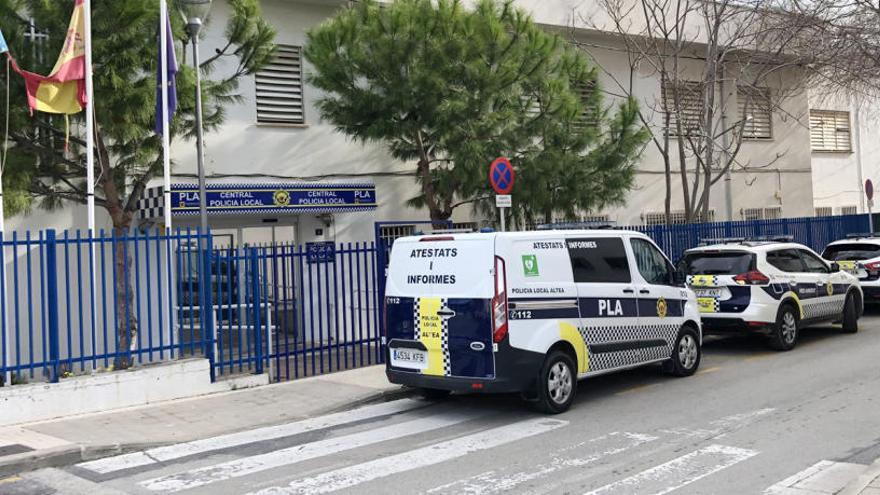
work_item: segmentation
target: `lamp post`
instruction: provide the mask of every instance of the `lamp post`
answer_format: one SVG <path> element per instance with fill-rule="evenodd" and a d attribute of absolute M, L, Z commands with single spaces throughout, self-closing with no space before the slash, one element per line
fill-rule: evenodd
<path fill-rule="evenodd" d="M 197 138 L 197 155 L 199 198 L 200 227 L 203 235 L 207 234 L 208 228 L 206 190 L 206 182 L 204 164 L 203 141 L 202 108 L 200 61 L 198 43 L 200 31 L 211 7 L 212 0 L 180 0 L 179 4 L 185 19 L 187 33 L 192 41 L 193 47 L 193 60 L 196 78 L 196 98 L 195 119 Z"/>

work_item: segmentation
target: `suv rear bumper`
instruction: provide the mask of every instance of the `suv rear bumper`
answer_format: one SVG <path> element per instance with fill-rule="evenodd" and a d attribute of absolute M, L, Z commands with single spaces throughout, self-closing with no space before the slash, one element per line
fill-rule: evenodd
<path fill-rule="evenodd" d="M 717 318 L 704 318 L 702 321 L 704 335 L 745 334 L 749 334 L 768 335 L 772 330 L 772 323 L 758 322 L 749 322 L 742 318 L 737 318 L 719 317 Z"/>
<path fill-rule="evenodd" d="M 516 393 L 520 392 L 529 393 L 534 390 L 537 377 L 545 358 L 544 354 L 510 347 L 509 338 L 505 338 L 499 345 L 499 350 L 495 354 L 495 378 L 470 377 L 454 377 L 427 375 L 416 372 L 406 371 L 386 365 L 386 376 L 391 383 L 418 388 L 426 388 L 471 393 Z M 390 356 L 386 355 L 386 363 L 390 363 Z"/>

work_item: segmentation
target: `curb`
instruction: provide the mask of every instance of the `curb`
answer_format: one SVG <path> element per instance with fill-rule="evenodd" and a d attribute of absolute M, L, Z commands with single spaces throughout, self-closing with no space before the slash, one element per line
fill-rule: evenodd
<path fill-rule="evenodd" d="M 837 495 L 858 495 L 876 479 L 880 476 L 880 459 L 876 459 L 874 463 L 870 465 L 864 473 L 846 485 Z"/>
<path fill-rule="evenodd" d="M 58 447 L 38 450 L 6 456 L 0 459 L 0 477 L 4 477 L 14 475 L 22 472 L 31 471 L 44 468 L 59 467 L 76 463 L 81 461 L 83 457 L 83 449 L 78 445 L 70 445 L 68 446 Z"/>
<path fill-rule="evenodd" d="M 375 403 L 388 402 L 410 397 L 416 393 L 414 389 L 401 386 L 402 387 L 386 390 L 384 390 L 356 400 L 344 405 L 335 407 L 312 414 L 316 416 L 347 411 Z"/>

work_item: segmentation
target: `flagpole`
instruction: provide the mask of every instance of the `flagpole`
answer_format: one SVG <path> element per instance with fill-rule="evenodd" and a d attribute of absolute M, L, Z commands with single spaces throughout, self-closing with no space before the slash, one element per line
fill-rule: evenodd
<path fill-rule="evenodd" d="M 156 117 L 162 119 L 163 175 L 163 207 L 166 242 L 171 242 L 170 238 L 172 230 L 171 201 L 170 143 L 170 120 L 168 114 L 168 90 L 169 86 L 168 73 L 168 41 L 167 31 L 168 21 L 167 0 L 160 0 L 160 49 L 161 107 L 160 115 Z M 172 332 L 171 323 L 174 312 L 172 303 L 173 299 L 172 289 L 173 285 L 171 278 L 173 274 L 173 269 L 166 278 L 169 313 L 165 321 L 165 331 L 167 335 L 167 344 L 171 346 Z"/>
<path fill-rule="evenodd" d="M 92 40 L 91 17 L 91 0 L 84 0 L 83 5 L 84 12 L 85 84 L 87 102 L 86 107 L 86 148 L 88 231 L 90 242 L 91 292 L 91 330 L 94 337 L 96 328 L 96 288 L 97 282 L 95 266 L 96 255 L 95 251 L 96 247 L 95 193 L 94 154 L 94 137 L 95 133 L 94 124 L 95 115 L 92 67 Z M 104 342 L 105 350 L 108 344 Z"/>

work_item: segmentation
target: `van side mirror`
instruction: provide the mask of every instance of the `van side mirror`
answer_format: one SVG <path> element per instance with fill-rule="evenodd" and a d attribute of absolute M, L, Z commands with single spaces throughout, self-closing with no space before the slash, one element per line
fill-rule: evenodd
<path fill-rule="evenodd" d="M 675 270 L 673 273 L 673 285 L 678 286 L 683 286 L 686 284 L 686 280 L 687 276 L 683 271 L 679 270 Z"/>
<path fill-rule="evenodd" d="M 841 270 L 839 263 L 835 262 L 831 262 L 830 265 L 830 269 L 831 273 L 834 273 L 842 271 Z"/>

